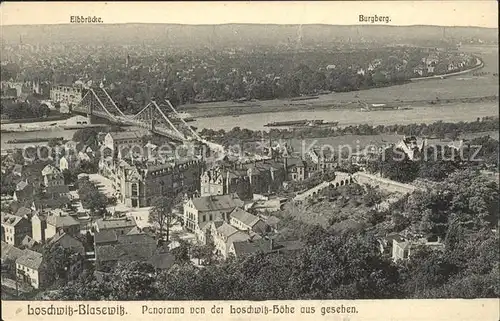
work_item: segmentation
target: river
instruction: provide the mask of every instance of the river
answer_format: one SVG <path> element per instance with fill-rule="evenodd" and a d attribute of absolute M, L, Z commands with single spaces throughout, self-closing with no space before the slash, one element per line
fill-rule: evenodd
<path fill-rule="evenodd" d="M 410 110 L 377 111 L 367 112 L 362 112 L 357 109 L 320 110 L 251 114 L 241 115 L 237 117 L 231 116 L 224 116 L 205 118 L 200 118 L 191 124 L 199 129 L 206 128 L 229 130 L 237 126 L 241 128 L 246 128 L 254 130 L 270 129 L 263 126 L 270 122 L 306 119 L 311 120 L 322 119 L 326 121 L 338 121 L 340 126 L 345 126 L 362 124 L 377 125 L 407 124 L 414 123 L 432 123 L 438 121 L 452 122 L 467 121 L 475 121 L 477 117 L 494 116 L 498 116 L 498 106 L 496 102 L 487 102 L 482 103 L 444 105 L 436 106 L 416 107 Z"/>
<path fill-rule="evenodd" d="M 267 122 L 277 121 L 307 119 L 311 120 L 320 119 L 327 121 L 338 121 L 340 126 L 345 126 L 363 124 L 380 125 L 419 123 L 432 123 L 440 120 L 445 122 L 474 121 L 477 117 L 498 116 L 498 107 L 495 102 L 489 103 L 459 104 L 425 107 L 417 107 L 411 110 L 385 111 L 361 112 L 357 110 L 349 109 L 283 112 L 252 114 L 242 115 L 238 117 L 224 116 L 205 118 L 200 118 L 190 124 L 200 129 L 205 128 L 230 130 L 235 127 L 246 128 L 253 130 L 270 130 L 264 126 Z M 61 128 L 52 128 L 48 130 L 44 130 L 28 132 L 6 133 L 1 133 L 1 149 L 9 149 L 32 145 L 33 143 L 10 144 L 6 141 L 17 139 L 39 138 L 43 137 L 48 139 L 59 137 L 70 140 L 76 130 L 65 130 Z"/>

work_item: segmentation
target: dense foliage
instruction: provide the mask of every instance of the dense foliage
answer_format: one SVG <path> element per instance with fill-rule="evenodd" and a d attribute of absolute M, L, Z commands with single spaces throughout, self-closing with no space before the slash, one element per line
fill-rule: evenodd
<path fill-rule="evenodd" d="M 156 271 L 146 263 L 136 262 L 120 264 L 115 272 L 97 280 L 91 273 L 84 273 L 80 279 L 49 295 L 49 299 L 94 300 L 246 300 L 289 299 L 370 299 L 393 298 L 491 298 L 500 296 L 498 265 L 498 232 L 491 230 L 498 220 L 498 192 L 496 183 L 489 182 L 473 171 L 460 171 L 447 178 L 435 190 L 415 193 L 400 200 L 388 209 L 383 220 L 370 222 L 365 231 L 340 231 L 290 220 L 288 224 L 301 233 L 297 234 L 305 244 L 305 248 L 299 252 L 277 255 L 257 254 L 199 268 L 186 261 L 187 252 L 200 252 L 193 257 L 201 257 L 208 249 L 196 248 L 186 249 L 187 242 L 175 253 L 177 264 L 168 270 Z M 406 231 L 441 237 L 445 245 L 445 251 L 432 251 L 426 248 L 416 249 L 407 262 L 394 263 L 379 251 L 376 235 L 392 232 Z M 358 195 L 362 190 L 354 186 L 351 192 Z M 374 201 L 369 196 L 366 202 L 378 201 L 378 196 Z"/>
<path fill-rule="evenodd" d="M 228 145 L 248 141 L 259 141 L 263 139 L 281 139 L 329 137 L 347 135 L 375 135 L 386 134 L 413 135 L 421 137 L 436 138 L 447 138 L 454 139 L 460 134 L 493 131 L 497 131 L 499 127 L 498 117 L 485 118 L 470 122 L 446 122 L 440 121 L 430 124 L 384 125 L 371 125 L 365 124 L 348 126 L 339 128 L 333 127 L 328 128 L 316 127 L 304 129 L 281 129 L 273 128 L 268 131 L 254 131 L 247 129 L 243 129 L 236 127 L 229 131 L 208 129 L 201 129 L 200 134 L 221 143 Z M 453 133 L 453 137 L 448 133 Z"/>

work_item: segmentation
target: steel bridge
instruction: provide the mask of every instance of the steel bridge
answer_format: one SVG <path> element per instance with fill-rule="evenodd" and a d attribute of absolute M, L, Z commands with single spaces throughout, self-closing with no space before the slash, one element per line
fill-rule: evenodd
<path fill-rule="evenodd" d="M 167 115 L 168 111 L 163 110 L 165 105 L 160 106 L 153 99 L 140 111 L 135 115 L 126 115 L 120 110 L 111 97 L 104 88 L 98 87 L 91 87 L 86 93 L 78 104 L 72 108 L 73 111 L 106 119 L 112 123 L 123 125 L 131 125 L 146 129 L 156 134 L 167 137 L 173 141 L 183 143 L 190 141 L 197 141 L 207 145 L 212 150 L 218 153 L 222 158 L 225 153 L 223 146 L 206 140 L 202 138 L 180 117 L 175 109 L 169 101 L 165 100 L 166 105 L 174 114 L 178 116 L 176 121 L 171 120 Z"/>

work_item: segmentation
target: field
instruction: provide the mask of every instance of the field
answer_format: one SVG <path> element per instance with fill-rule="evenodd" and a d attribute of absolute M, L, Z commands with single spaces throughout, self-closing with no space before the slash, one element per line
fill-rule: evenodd
<path fill-rule="evenodd" d="M 484 67 L 478 71 L 490 73 L 486 75 L 477 77 L 467 74 L 445 79 L 436 79 L 414 82 L 402 85 L 351 92 L 320 95 L 318 99 L 295 101 L 288 99 L 281 99 L 240 103 L 230 101 L 184 105 L 180 108 L 188 111 L 196 117 L 209 117 L 225 115 L 233 115 L 253 113 L 272 112 L 312 109 L 359 107 L 358 101 L 370 103 L 399 103 L 407 105 L 425 105 L 438 98 L 442 101 L 450 100 L 452 102 L 467 98 L 498 96 L 498 77 L 493 76 L 493 73 L 498 73 L 498 47 L 462 47 L 463 51 L 473 53 L 481 57 L 484 63 Z"/>

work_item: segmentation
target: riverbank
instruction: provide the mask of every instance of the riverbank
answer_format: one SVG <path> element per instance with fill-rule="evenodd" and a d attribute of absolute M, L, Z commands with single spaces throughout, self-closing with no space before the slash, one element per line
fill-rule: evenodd
<path fill-rule="evenodd" d="M 236 116 L 253 114 L 274 113 L 304 111 L 350 110 L 355 110 L 361 108 L 359 101 L 345 101 L 339 102 L 321 101 L 321 97 L 312 101 L 308 101 L 304 100 L 299 103 L 277 101 L 273 104 L 268 101 L 262 102 L 254 102 L 247 104 L 242 104 L 238 105 L 221 103 L 219 107 L 211 107 L 209 108 L 204 106 L 197 109 L 189 109 L 189 112 L 196 118 L 206 118 L 228 116 Z M 441 98 L 417 100 L 376 100 L 377 103 L 388 104 L 394 104 L 401 106 L 415 108 L 431 106 L 442 106 L 459 103 L 472 103 L 498 102 L 498 95 L 490 95 L 492 96 L 456 98 Z"/>

